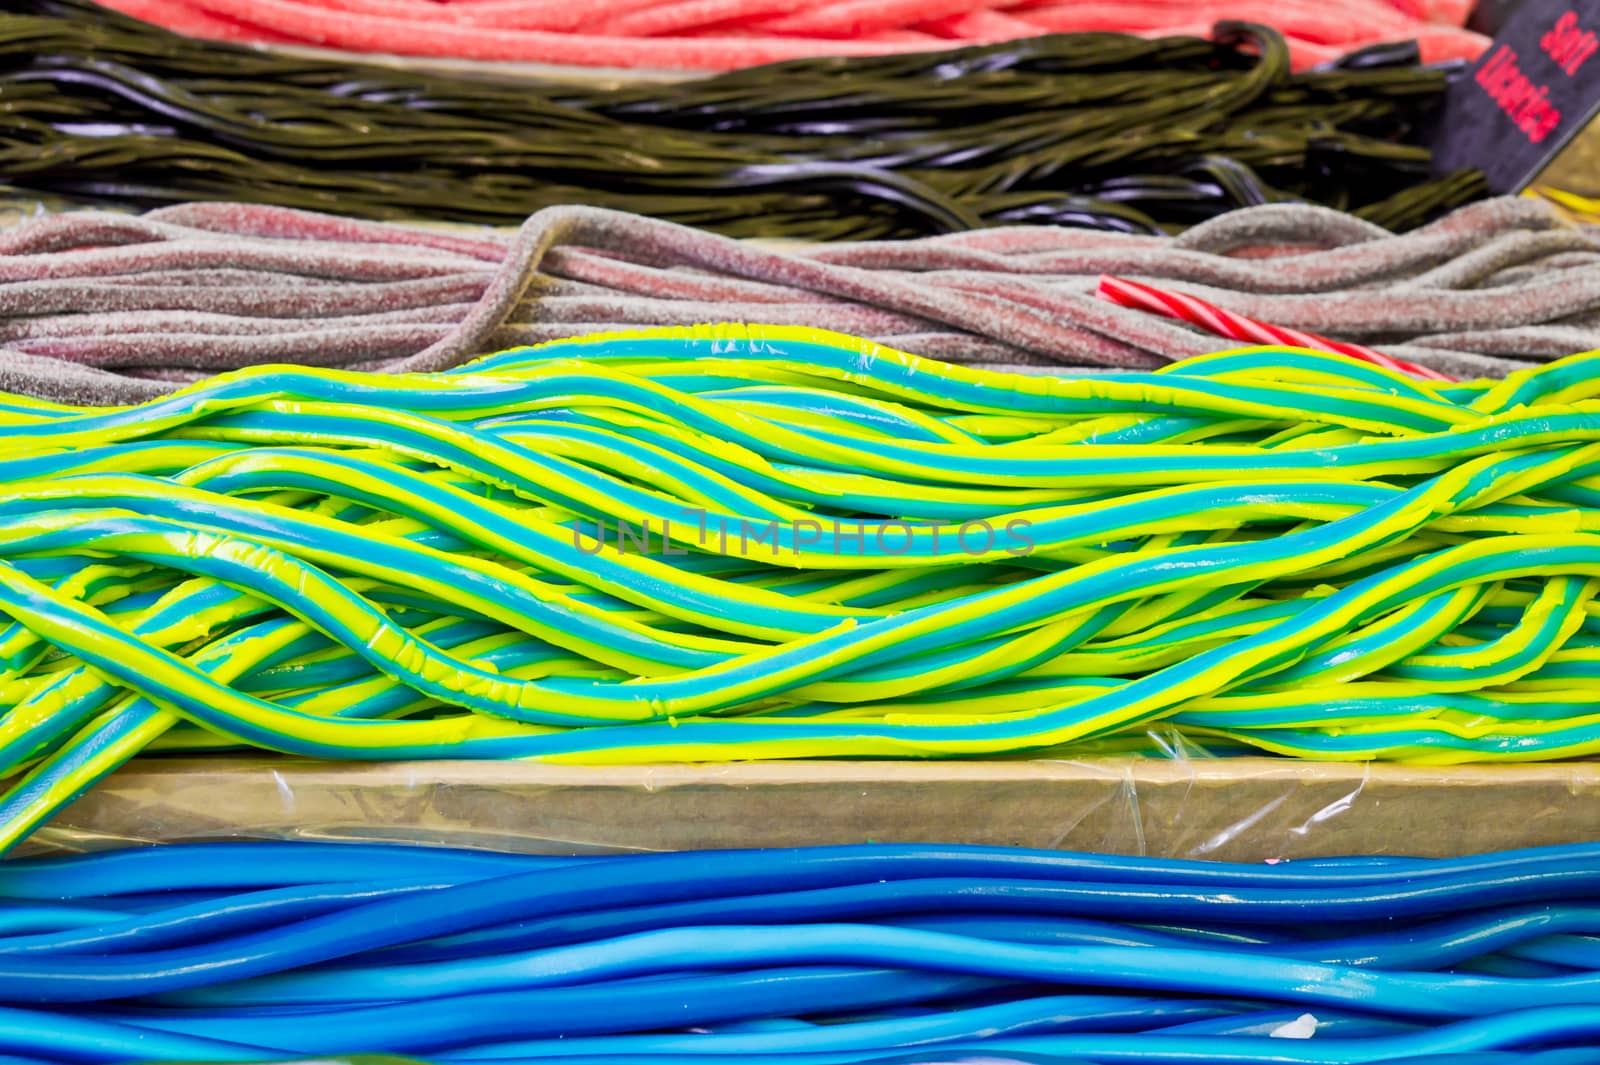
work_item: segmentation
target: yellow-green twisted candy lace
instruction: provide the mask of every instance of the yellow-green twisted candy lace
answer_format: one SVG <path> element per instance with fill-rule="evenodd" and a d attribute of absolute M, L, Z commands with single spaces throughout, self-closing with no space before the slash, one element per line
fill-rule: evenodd
<path fill-rule="evenodd" d="M 836 757 L 958 757 L 1048 750 L 1091 741 L 1120 745 L 1158 720 L 1209 741 L 1311 757 L 1437 761 L 1564 758 L 1600 750 L 1600 359 L 1582 355 L 1498 382 L 1433 385 L 1326 353 L 1258 348 L 1194 359 L 1157 372 L 1046 378 L 953 367 L 828 333 L 726 326 L 595 337 L 502 353 L 449 373 L 393 378 L 280 366 L 230 373 L 134 409 L 86 409 L 0 396 L 0 710 L 0 766 L 14 781 L 0 811 L 1 845 L 9 843 L 137 751 L 241 745 L 333 758 L 532 758 L 576 762 Z"/>

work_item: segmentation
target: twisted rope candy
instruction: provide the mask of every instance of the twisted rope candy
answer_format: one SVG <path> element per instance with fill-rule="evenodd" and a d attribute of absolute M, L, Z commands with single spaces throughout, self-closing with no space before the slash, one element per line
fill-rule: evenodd
<path fill-rule="evenodd" d="M 0 804 L 7 843 L 138 750 L 250 745 L 309 756 L 351 758 L 532 758 L 592 762 L 854 756 L 971 756 L 1128 740 L 1159 719 L 1201 738 L 1304 755 L 1442 761 L 1567 757 L 1599 749 L 1600 419 L 1592 355 L 1491 382 L 1444 385 L 1318 352 L 1271 348 L 1196 358 L 1158 372 L 1039 378 L 947 366 L 844 337 L 793 329 L 724 327 L 599 337 L 507 352 L 446 374 L 387 377 L 278 367 L 228 374 L 138 407 L 91 411 L 13 397 L 0 405 L 0 613 L 0 768 L 21 777 Z"/>
<path fill-rule="evenodd" d="M 1146 310 L 1190 323 L 1229 339 L 1264 344 L 1278 344 L 1329 351 L 1429 380 L 1449 381 L 1454 379 L 1435 370 L 1397 359 L 1365 346 L 1332 341 L 1318 335 L 1271 325 L 1228 312 L 1195 297 L 1167 292 L 1141 283 L 1102 275 L 1096 292 L 1096 296 L 1122 306 Z"/>
<path fill-rule="evenodd" d="M 1556 1048 L 1592 1048 L 1600 1015 L 1600 976 L 1594 960 L 1600 856 L 1590 844 L 1448 859 L 1330 858 L 1252 866 L 984 847 L 893 845 L 583 857 L 507 855 L 392 845 L 224 842 L 122 851 L 0 866 L 0 1053 L 96 1064 L 151 1057 L 238 1062 L 356 1053 L 401 1053 L 440 1063 L 507 1061 L 816 1062 L 1083 1061 L 1346 1065 L 1471 1052 L 1473 1065 L 1579 1062 Z"/>

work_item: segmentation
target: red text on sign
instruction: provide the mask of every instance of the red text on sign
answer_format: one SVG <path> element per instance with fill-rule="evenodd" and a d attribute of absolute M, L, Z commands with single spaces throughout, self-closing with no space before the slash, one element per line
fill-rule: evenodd
<path fill-rule="evenodd" d="M 1600 39 L 1592 32 L 1584 30 L 1578 25 L 1578 15 L 1570 10 L 1559 17 L 1552 28 L 1541 39 L 1540 44 L 1543 51 L 1552 58 L 1563 71 L 1570 76 L 1575 74 L 1580 66 L 1600 48 Z"/>
<path fill-rule="evenodd" d="M 1560 123 L 1560 112 L 1549 103 L 1549 87 L 1535 85 L 1520 69 L 1515 51 L 1508 45 L 1502 45 L 1476 73 L 1475 79 L 1531 143 L 1541 143 Z"/>

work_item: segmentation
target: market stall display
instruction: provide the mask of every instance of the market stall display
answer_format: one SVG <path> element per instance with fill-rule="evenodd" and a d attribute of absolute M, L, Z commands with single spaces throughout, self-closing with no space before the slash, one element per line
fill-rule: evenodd
<path fill-rule="evenodd" d="M 794 0 L 20 0 L 0 7 L 0 1065 L 269 1062 L 455 1065 L 1593 1065 L 1600 1030 L 1600 227 L 1581 126 L 1600 97 L 1600 6 L 1416 1 Z"/>

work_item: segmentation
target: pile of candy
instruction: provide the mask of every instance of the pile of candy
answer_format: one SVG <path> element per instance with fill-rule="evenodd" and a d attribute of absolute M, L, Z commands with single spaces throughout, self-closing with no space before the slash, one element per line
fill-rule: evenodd
<path fill-rule="evenodd" d="M 839 331 L 945 361 L 1011 368 L 1056 364 L 1146 368 L 1251 342 L 1333 349 L 1427 376 L 1500 376 L 1543 359 L 1600 348 L 1600 236 L 1531 198 L 1501 198 L 1466 206 L 1413 233 L 1398 235 L 1323 208 L 1285 203 L 1238 210 L 1172 237 L 1041 227 L 1008 227 L 912 240 L 769 248 L 629 213 L 573 206 L 546 208 L 513 234 L 380 223 L 253 204 L 186 204 L 132 216 L 87 210 L 38 218 L 0 235 L 0 390 L 93 405 L 138 403 L 220 370 L 281 361 L 383 372 L 439 371 L 493 350 L 644 326 L 743 320 Z M 1160 287 L 1113 281 L 1107 272 L 1153 279 Z M 1347 344 L 1377 337 L 1382 351 Z M 1158 318 L 1171 312 L 1199 331 Z M 1248 315 L 1290 328 L 1250 325 Z"/>
<path fill-rule="evenodd" d="M 1090 33 L 1039 37 L 1011 44 L 881 57 L 807 59 L 677 84 L 610 89 L 541 87 L 272 53 L 187 39 L 77 0 L 20 0 L 0 13 L 0 169 L 13 187 L 129 205 L 235 199 L 370 217 L 517 224 L 541 207 L 564 204 L 615 208 L 741 236 L 827 240 L 941 233 L 1012 223 L 1085 225 L 1138 233 L 1182 226 L 1246 205 L 1297 198 L 1352 211 L 1390 229 L 1411 228 L 1486 191 L 1481 172 L 1435 175 L 1417 132 L 1447 87 L 1446 71 L 1418 65 L 1408 49 L 1325 70 L 1293 72 L 1287 41 L 1269 26 L 1227 23 L 1217 40 Z"/>
<path fill-rule="evenodd" d="M 1354 50 L 1384 43 L 1417 41 L 1427 62 L 1478 58 L 1489 39 L 1461 27 L 1471 7 L 1465 0 L 1342 0 L 1336 11 L 1309 1 L 1212 0 L 1202 3 L 1144 0 L 1087 3 L 1077 0 L 594 0 L 581 4 L 543 0 L 106 0 L 106 6 L 181 32 L 215 40 L 331 46 L 361 52 L 586 66 L 722 70 L 800 56 L 839 56 L 929 49 L 956 43 L 990 43 L 1054 32 L 1106 31 L 1203 35 L 1221 18 L 1271 22 L 1290 37 L 1298 67 L 1329 61 Z"/>
<path fill-rule="evenodd" d="M 0 609 L 16 620 L 0 640 L 0 764 L 29 773 L 0 806 L 9 841 L 135 752 L 240 745 L 333 758 L 537 758 L 592 762 L 852 756 L 941 757 L 1039 751 L 1132 733 L 1163 719 L 1204 741 L 1321 758 L 1542 759 L 1600 751 L 1600 624 L 1594 599 L 1600 574 L 1600 356 L 1576 357 L 1494 383 L 1433 383 L 1332 355 L 1273 349 L 1202 357 L 1156 372 L 1052 379 L 947 366 L 831 334 L 727 327 L 580 340 L 506 352 L 446 374 L 386 376 L 272 367 L 227 374 L 140 407 L 96 411 L 15 399 L 0 408 Z"/>
<path fill-rule="evenodd" d="M 594 1065 L 1045 1063 L 1180 1062 L 1205 1065 L 1335 1065 L 1426 1060 L 1464 1065 L 1582 1065 L 1600 1036 L 1600 979 L 1593 948 L 1600 925 L 1600 849 L 1557 847 L 1448 860 L 1389 858 L 1318 859 L 1256 866 L 973 847 L 873 846 L 584 858 L 546 858 L 392 846 L 254 843 L 161 847 L 46 862 L 7 862 L 0 873 L 8 926 L 0 937 L 0 1051 L 12 1062 L 267 1061 L 348 1053 L 407 1053 L 439 1064 L 553 1062 Z"/>

